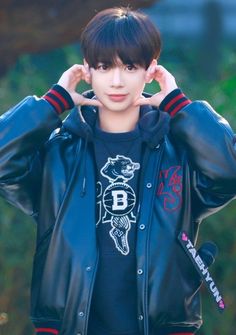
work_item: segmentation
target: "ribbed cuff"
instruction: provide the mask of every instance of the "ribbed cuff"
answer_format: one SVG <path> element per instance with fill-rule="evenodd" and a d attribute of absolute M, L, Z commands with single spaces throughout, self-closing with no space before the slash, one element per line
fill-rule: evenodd
<path fill-rule="evenodd" d="M 36 334 L 37 335 L 57 335 L 59 334 L 59 330 L 51 328 L 35 328 Z"/>
<path fill-rule="evenodd" d="M 74 103 L 69 93 L 61 86 L 57 84 L 54 84 L 51 89 L 43 96 L 41 97 L 48 101 L 57 113 L 60 114 L 64 112 L 66 110 L 70 109 L 74 107 Z"/>
<path fill-rule="evenodd" d="M 35 329 L 35 335 L 58 335 L 60 331 L 61 325 L 60 321 L 46 321 L 42 323 L 43 322 L 33 321 L 32 319 Z"/>
<path fill-rule="evenodd" d="M 181 109 L 192 102 L 188 99 L 179 88 L 177 88 L 170 93 L 164 98 L 159 107 L 160 109 L 170 114 L 171 117 L 175 116 L 176 113 Z"/>

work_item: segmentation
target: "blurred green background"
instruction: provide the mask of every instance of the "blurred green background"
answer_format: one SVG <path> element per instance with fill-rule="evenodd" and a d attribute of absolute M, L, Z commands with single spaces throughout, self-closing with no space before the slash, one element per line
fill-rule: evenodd
<path fill-rule="evenodd" d="M 227 118 L 234 130 L 236 130 L 236 46 L 233 39 L 217 34 L 217 28 L 213 27 L 213 34 L 205 34 L 205 38 L 191 38 L 181 36 L 177 37 L 167 33 L 163 35 L 163 49 L 159 63 L 165 66 L 176 78 L 179 85 L 188 97 L 194 100 L 207 100 L 219 113 Z M 0 335 L 33 335 L 33 329 L 28 318 L 29 310 L 29 293 L 31 276 L 32 258 L 34 253 L 35 227 L 32 220 L 0 199 Z M 225 209 L 204 221 L 201 226 L 199 243 L 208 240 L 215 241 L 219 248 L 219 254 L 215 263 L 210 270 L 215 281 L 223 295 L 227 305 L 226 310 L 222 316 L 216 309 L 213 300 L 206 290 L 202 287 L 204 325 L 199 333 L 201 335 L 235 335 L 236 323 L 236 215 L 236 203 L 232 202 Z M 75 43 L 44 53 L 22 55 L 0 81 L 0 112 L 1 114 L 27 95 L 35 94 L 41 96 L 57 81 L 61 73 L 73 64 L 82 62 L 79 43 Z M 148 84 L 145 91 L 152 92 L 159 90 L 158 84 Z M 89 87 L 81 83 L 77 89 L 83 91 Z M 183 29 L 187 30 L 186 22 L 181 21 L 179 24 L 185 25 Z M 177 10 L 179 4 L 174 1 Z M 149 13 L 155 13 L 152 8 Z"/>

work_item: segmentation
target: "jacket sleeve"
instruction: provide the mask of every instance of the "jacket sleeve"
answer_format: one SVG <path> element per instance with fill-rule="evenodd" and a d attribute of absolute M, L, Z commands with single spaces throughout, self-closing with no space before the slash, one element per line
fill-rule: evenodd
<path fill-rule="evenodd" d="M 37 200 L 39 196 L 40 190 L 42 167 L 42 163 L 41 150 L 44 144 L 48 139 L 52 131 L 61 125 L 61 120 L 51 105 L 44 99 L 39 99 L 36 97 L 32 96 L 26 98 L 14 107 L 0 117 L 0 193 L 6 200 L 26 213 L 33 216 L 37 214 Z"/>
<path fill-rule="evenodd" d="M 171 120 L 171 131 L 175 140 L 182 143 L 187 152 L 187 156 L 191 166 L 192 174 L 193 197 L 195 202 L 195 206 L 198 212 L 205 211 L 202 216 L 206 216 L 213 211 L 218 209 L 234 198 L 236 193 L 236 138 L 231 128 L 226 120 L 214 111 L 212 107 L 207 102 L 194 102 L 189 104 L 178 112 Z M 212 210 L 206 211 L 207 208 Z"/>

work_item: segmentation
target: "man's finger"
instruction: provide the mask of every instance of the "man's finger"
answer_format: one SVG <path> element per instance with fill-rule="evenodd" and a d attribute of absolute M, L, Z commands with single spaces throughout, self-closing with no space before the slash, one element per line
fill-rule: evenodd
<path fill-rule="evenodd" d="M 134 103 L 135 106 L 146 105 L 150 104 L 150 98 L 140 97 L 142 98 L 138 98 Z"/>
<path fill-rule="evenodd" d="M 101 102 L 95 99 L 88 99 L 86 98 L 81 101 L 81 105 L 87 105 L 101 107 L 103 106 Z"/>

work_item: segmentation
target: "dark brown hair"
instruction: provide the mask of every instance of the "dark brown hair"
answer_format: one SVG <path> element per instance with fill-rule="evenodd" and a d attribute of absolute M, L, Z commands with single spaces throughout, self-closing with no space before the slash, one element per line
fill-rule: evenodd
<path fill-rule="evenodd" d="M 124 64 L 134 64 L 139 65 L 147 69 L 153 59 L 157 59 L 160 54 L 161 44 L 160 33 L 156 27 L 145 14 L 124 7 L 116 8 L 106 9 L 96 14 L 83 30 L 81 37 L 81 45 L 83 54 L 90 67 L 96 68 L 99 62 L 102 62 L 109 65 L 115 65 L 118 56 Z"/>

